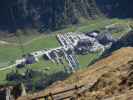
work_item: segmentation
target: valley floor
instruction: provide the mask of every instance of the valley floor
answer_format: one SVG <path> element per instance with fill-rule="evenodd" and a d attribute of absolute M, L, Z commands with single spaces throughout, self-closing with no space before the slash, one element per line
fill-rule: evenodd
<path fill-rule="evenodd" d="M 33 36 L 29 36 L 29 40 L 28 37 L 22 36 L 21 41 L 22 39 L 24 50 L 24 52 L 27 53 L 46 48 L 53 48 L 59 46 L 59 44 L 56 38 L 56 34 L 60 33 L 64 34 L 63 33 L 72 31 L 73 32 L 86 32 L 95 30 L 99 30 L 102 28 L 103 28 L 108 25 L 119 23 L 119 24 L 123 24 L 127 25 L 127 23 L 131 20 L 129 19 L 122 20 L 120 19 L 105 19 L 101 18 L 96 20 L 90 21 L 84 21 L 80 24 L 75 26 L 69 26 L 68 28 L 53 32 L 49 35 Z M 22 52 L 18 43 L 18 41 L 13 39 L 13 43 L 12 41 L 11 43 L 12 39 L 7 39 L 8 42 L 0 43 L 0 67 L 2 68 L 14 63 L 14 61 L 22 56 Z M 40 60 L 40 62 L 36 64 L 32 65 L 32 68 L 37 70 L 41 70 L 45 72 L 50 75 L 51 74 L 65 70 L 64 69 L 61 65 L 57 65 L 50 62 L 51 61 Z M 80 64 L 80 66 L 85 67 L 95 60 L 99 57 L 99 54 L 97 53 L 91 53 L 93 54 L 83 55 L 79 55 L 78 57 Z M 15 68 L 11 68 L 13 69 L 7 69 L 3 71 L 0 71 L 0 83 L 1 83 L 5 82 L 6 74 L 10 72 L 15 70 Z M 115 33 L 112 35 L 115 37 L 119 37 L 125 33 L 126 33 L 127 30 L 124 30 L 126 31 Z M 46 72 L 45 70 L 48 66 L 50 70 Z"/>

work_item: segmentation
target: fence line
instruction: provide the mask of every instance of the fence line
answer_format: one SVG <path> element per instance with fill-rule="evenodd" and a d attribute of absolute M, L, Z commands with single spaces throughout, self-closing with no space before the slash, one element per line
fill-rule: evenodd
<path fill-rule="evenodd" d="M 41 100 L 39 99 L 48 100 L 63 100 L 68 98 L 72 98 L 73 97 L 73 93 L 77 93 L 75 92 L 79 93 L 77 91 L 83 87 L 85 86 L 83 85 L 79 85 L 81 86 L 76 85 L 72 87 L 68 89 L 67 89 L 57 92 L 52 93 L 52 92 L 49 93 L 43 96 L 37 97 L 30 100 Z"/>

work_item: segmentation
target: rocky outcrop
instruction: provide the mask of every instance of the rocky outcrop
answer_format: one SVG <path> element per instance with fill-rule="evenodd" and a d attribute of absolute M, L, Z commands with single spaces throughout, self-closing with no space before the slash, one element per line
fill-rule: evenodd
<path fill-rule="evenodd" d="M 119 39 L 115 42 L 112 44 L 111 48 L 104 53 L 103 56 L 109 55 L 110 53 L 123 47 L 128 47 L 128 46 L 132 47 L 133 45 L 133 31 L 131 31 L 121 37 L 119 38 L 121 39 Z"/>

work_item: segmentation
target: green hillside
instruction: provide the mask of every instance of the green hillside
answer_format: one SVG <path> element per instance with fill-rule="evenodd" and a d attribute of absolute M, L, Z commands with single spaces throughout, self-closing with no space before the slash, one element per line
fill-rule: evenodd
<path fill-rule="evenodd" d="M 59 44 L 56 38 L 56 34 L 60 33 L 64 34 L 63 33 L 72 31 L 75 32 L 75 31 L 82 32 L 86 32 L 96 30 L 100 30 L 106 26 L 107 25 L 115 24 L 116 23 L 123 24 L 127 25 L 127 23 L 129 20 L 109 19 L 104 18 L 106 19 L 102 20 L 104 19 L 99 19 L 91 21 L 85 21 L 84 19 L 80 25 L 73 26 L 69 26 L 68 28 L 61 30 L 53 32 L 49 35 L 43 35 L 37 36 L 33 38 L 30 38 L 30 40 L 23 41 L 23 44 L 25 53 L 34 52 L 32 51 L 41 50 L 47 48 L 54 48 L 59 46 Z M 13 63 L 16 59 L 21 58 L 22 52 L 21 52 L 19 44 L 17 42 L 19 41 L 13 41 L 15 42 L 10 42 L 10 45 L 8 45 L 0 44 L 0 65 L 1 67 L 5 67 Z M 48 75 L 52 75 L 52 74 L 57 72 L 64 71 L 64 69 L 63 65 L 54 64 L 50 61 L 46 61 L 42 59 L 39 62 L 31 66 L 32 69 L 40 70 L 48 74 Z M 99 57 L 99 53 L 90 53 L 92 54 L 84 55 L 78 55 L 78 59 L 80 63 L 80 67 L 82 68 L 87 66 L 89 64 L 95 60 Z M 8 73 L 16 69 L 14 68 L 10 69 L 9 69 L 2 71 L 0 71 L 0 80 L 1 82 L 5 81 L 6 75 Z M 113 36 L 118 37 L 125 33 L 126 31 L 125 29 L 123 32 L 113 33 Z M 24 36 L 22 39 L 23 40 L 25 40 Z M 50 70 L 45 70 L 48 68 Z M 67 62 L 66 65 L 67 67 Z"/>

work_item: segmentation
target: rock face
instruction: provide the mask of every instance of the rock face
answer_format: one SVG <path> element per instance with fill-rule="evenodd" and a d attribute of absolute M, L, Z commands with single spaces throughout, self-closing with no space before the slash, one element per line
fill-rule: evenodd
<path fill-rule="evenodd" d="M 63 27 L 64 25 L 71 24 L 77 24 L 80 17 L 89 18 L 95 18 L 98 14 L 99 13 L 95 4 L 95 0 L 12 0 L 14 1 L 6 0 L 2 0 L 0 6 L 2 6 L 2 9 L 0 10 L 1 14 L 0 19 L 0 24 L 2 28 L 7 28 L 8 26 L 12 26 L 14 21 L 17 23 L 17 28 L 32 27 L 43 29 L 57 29 Z M 12 18 L 13 16 L 11 15 L 14 15 L 14 18 Z"/>

